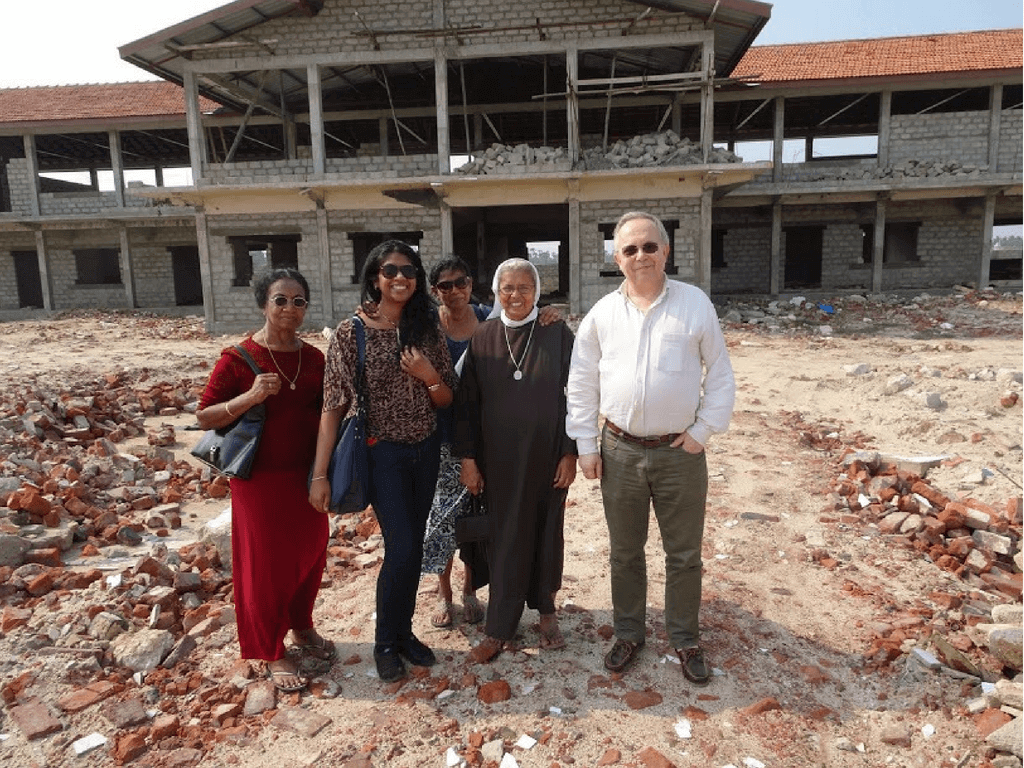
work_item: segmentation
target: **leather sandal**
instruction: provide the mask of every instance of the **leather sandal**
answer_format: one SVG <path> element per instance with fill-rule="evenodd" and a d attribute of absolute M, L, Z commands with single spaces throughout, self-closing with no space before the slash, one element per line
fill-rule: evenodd
<path fill-rule="evenodd" d="M 623 671 L 630 664 L 644 644 L 644 642 L 635 643 L 621 638 L 617 638 L 614 644 L 603 660 L 605 668 L 612 672 L 618 673 Z"/>

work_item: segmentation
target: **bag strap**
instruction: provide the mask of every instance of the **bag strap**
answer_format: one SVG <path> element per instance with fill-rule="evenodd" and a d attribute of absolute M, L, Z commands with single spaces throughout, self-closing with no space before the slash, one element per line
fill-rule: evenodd
<path fill-rule="evenodd" d="M 354 385 L 357 397 L 357 408 L 364 413 L 366 412 L 366 406 L 364 393 L 363 380 L 365 369 L 365 340 L 364 323 L 357 315 L 353 315 L 352 322 L 353 331 L 355 335 L 357 349 L 356 370 Z"/>
<path fill-rule="evenodd" d="M 252 357 L 245 348 L 240 345 L 234 345 L 239 354 L 248 364 L 256 376 L 258 376 L 264 372 L 256 363 Z"/>

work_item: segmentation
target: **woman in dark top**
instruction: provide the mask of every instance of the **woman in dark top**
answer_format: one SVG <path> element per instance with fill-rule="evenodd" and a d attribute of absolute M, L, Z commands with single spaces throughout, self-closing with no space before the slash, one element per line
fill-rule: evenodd
<path fill-rule="evenodd" d="M 432 651 L 411 633 L 420 571 L 425 526 L 437 480 L 439 449 L 435 410 L 450 404 L 455 383 L 454 369 L 426 288 L 426 276 L 418 253 L 405 242 L 389 240 L 372 249 L 362 270 L 362 302 L 373 301 L 378 309 L 372 316 L 359 311 L 366 328 L 364 394 L 368 400 L 369 498 L 384 537 L 385 553 L 377 581 L 374 659 L 380 679 L 388 683 L 406 675 L 401 656 L 416 666 L 431 666 L 436 660 Z M 355 369 L 357 352 L 352 319 L 340 322 L 328 348 L 324 385 L 324 403 L 310 489 L 310 504 L 326 512 L 331 492 L 326 471 L 342 417 L 355 409 Z"/>
<path fill-rule="evenodd" d="M 564 550 L 563 525 L 567 489 L 576 475 L 576 445 L 565 433 L 566 385 L 574 336 L 562 321 L 545 327 L 537 323 L 536 299 L 540 290 L 538 271 L 525 259 L 511 259 L 499 265 L 495 275 L 494 291 L 501 304 L 500 315 L 482 324 L 473 335 L 465 359 L 457 397 L 454 454 L 462 458 L 462 481 L 473 495 L 486 491 L 489 528 L 488 559 L 490 586 L 484 639 L 471 653 L 472 661 L 483 662 L 495 657 L 514 636 L 525 605 L 539 612 L 540 647 L 554 649 L 566 645 L 558 626 L 554 600 L 561 583 Z"/>

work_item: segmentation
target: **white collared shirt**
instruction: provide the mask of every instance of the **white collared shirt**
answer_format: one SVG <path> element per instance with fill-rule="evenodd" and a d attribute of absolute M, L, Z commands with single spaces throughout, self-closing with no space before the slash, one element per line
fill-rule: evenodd
<path fill-rule="evenodd" d="M 597 453 L 599 440 L 598 419 L 599 413 L 628 433 L 643 437 L 685 432 L 704 445 L 712 435 L 726 431 L 735 401 L 735 380 L 714 305 L 698 287 L 666 279 L 663 291 L 644 314 L 626 296 L 626 283 L 597 302 L 582 320 L 575 340 L 567 389 L 566 435 L 576 440 L 580 455 Z"/>

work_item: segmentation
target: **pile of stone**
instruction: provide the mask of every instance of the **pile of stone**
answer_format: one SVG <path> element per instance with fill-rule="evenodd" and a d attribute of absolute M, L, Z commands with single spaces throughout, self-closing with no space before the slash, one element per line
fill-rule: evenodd
<path fill-rule="evenodd" d="M 808 179 L 808 181 L 848 180 L 889 180 L 900 181 L 906 179 L 939 178 L 948 179 L 954 177 L 963 179 L 980 177 L 983 169 L 978 166 L 966 164 L 954 161 L 918 160 L 912 159 L 882 168 L 850 168 L 828 171 Z"/>
<path fill-rule="evenodd" d="M 670 130 L 635 136 L 628 140 L 617 140 L 607 151 L 598 146 L 584 149 L 576 170 L 603 170 L 696 164 L 704 163 L 701 145 Z M 481 154 L 457 169 L 458 173 L 470 175 L 547 172 L 574 170 L 565 147 L 532 147 L 526 143 L 513 146 L 495 142 Z M 712 148 L 708 163 L 737 163 L 743 161 L 737 155 L 724 149 Z"/>

